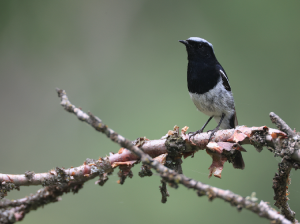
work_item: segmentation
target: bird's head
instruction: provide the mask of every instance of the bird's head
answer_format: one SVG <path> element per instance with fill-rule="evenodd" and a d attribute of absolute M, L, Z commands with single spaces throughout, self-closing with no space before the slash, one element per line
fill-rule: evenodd
<path fill-rule="evenodd" d="M 215 58 L 213 47 L 213 45 L 204 39 L 197 37 L 191 37 L 186 40 L 179 40 L 179 42 L 185 45 L 187 50 L 189 60 L 204 60 L 210 58 Z"/>

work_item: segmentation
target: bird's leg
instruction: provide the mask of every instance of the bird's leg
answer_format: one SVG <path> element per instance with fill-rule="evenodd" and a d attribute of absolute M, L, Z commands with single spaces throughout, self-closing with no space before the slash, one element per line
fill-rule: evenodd
<path fill-rule="evenodd" d="M 191 137 L 196 135 L 197 134 L 202 133 L 204 129 L 213 117 L 214 116 L 210 117 L 200 130 L 199 130 L 195 132 L 189 132 L 188 135 L 190 135 L 189 137 L 189 141 Z"/>
<path fill-rule="evenodd" d="M 220 121 L 215 129 L 211 130 L 210 130 L 207 132 L 211 131 L 212 133 L 211 134 L 208 142 L 210 142 L 211 138 L 215 133 L 217 131 L 218 131 L 221 124 L 225 116 L 225 115 L 223 112 L 220 120 Z"/>

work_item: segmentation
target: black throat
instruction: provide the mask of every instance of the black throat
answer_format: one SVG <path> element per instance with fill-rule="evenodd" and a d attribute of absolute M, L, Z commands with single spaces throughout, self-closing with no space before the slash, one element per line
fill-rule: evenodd
<path fill-rule="evenodd" d="M 194 93 L 203 94 L 214 88 L 216 86 L 220 79 L 220 75 L 216 69 L 216 65 L 218 64 L 217 60 L 212 60 L 207 62 L 203 60 L 204 61 L 189 60 L 188 64 L 187 79 L 188 89 L 190 93 Z"/>

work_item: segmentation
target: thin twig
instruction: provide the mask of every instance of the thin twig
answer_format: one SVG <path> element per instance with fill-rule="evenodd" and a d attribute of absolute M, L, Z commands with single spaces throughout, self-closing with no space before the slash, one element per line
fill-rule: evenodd
<path fill-rule="evenodd" d="M 293 131 L 280 117 L 273 112 L 271 112 L 270 115 L 271 121 L 275 124 L 278 129 L 284 132 L 290 137 L 294 137 L 296 134 L 297 133 Z"/>

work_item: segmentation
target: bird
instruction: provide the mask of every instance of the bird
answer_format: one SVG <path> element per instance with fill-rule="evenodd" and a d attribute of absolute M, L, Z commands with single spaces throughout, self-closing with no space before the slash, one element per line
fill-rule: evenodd
<path fill-rule="evenodd" d="M 238 124 L 233 96 L 227 74 L 215 56 L 213 45 L 205 39 L 198 37 L 191 37 L 185 40 L 179 40 L 179 42 L 185 45 L 187 51 L 188 57 L 187 83 L 189 94 L 193 102 L 199 111 L 209 116 L 209 118 L 200 130 L 193 132 L 189 132 L 189 139 L 199 133 L 201 133 L 213 117 L 218 124 L 215 129 L 211 130 L 211 134 L 209 138 L 209 143 L 214 133 L 220 129 L 218 128 L 227 129 L 235 128 Z"/>

